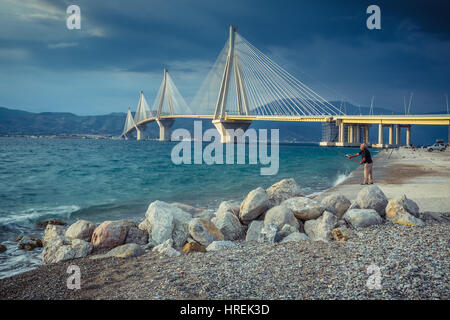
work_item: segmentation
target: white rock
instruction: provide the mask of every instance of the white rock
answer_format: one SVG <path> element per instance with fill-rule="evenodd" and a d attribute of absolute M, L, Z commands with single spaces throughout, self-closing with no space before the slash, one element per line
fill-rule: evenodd
<path fill-rule="evenodd" d="M 279 240 L 279 236 L 277 227 L 273 224 L 264 224 L 259 236 L 258 241 L 262 243 L 265 242 L 273 243 L 278 241 Z"/>
<path fill-rule="evenodd" d="M 106 253 L 106 256 L 110 257 L 115 256 L 113 257 L 125 258 L 136 257 L 144 254 L 145 250 L 139 245 L 135 243 L 128 243 L 115 248 Z"/>
<path fill-rule="evenodd" d="M 386 218 L 392 222 L 398 224 L 408 225 L 413 226 L 423 226 L 424 222 L 419 218 L 419 208 L 417 204 L 412 200 L 407 198 L 405 194 L 404 196 L 394 198 L 389 201 L 386 207 Z"/>
<path fill-rule="evenodd" d="M 371 225 L 380 224 L 384 222 L 384 220 L 380 216 L 376 210 L 372 209 L 351 209 L 346 212 L 343 217 L 344 220 L 349 223 L 354 227 L 366 227 Z"/>
<path fill-rule="evenodd" d="M 163 243 L 156 246 L 152 249 L 152 251 L 157 252 L 161 254 L 165 255 L 169 257 L 174 257 L 179 256 L 182 254 L 181 253 L 173 248 L 173 241 L 172 239 L 168 239 Z"/>
<path fill-rule="evenodd" d="M 220 205 L 215 217 L 211 220 L 217 228 L 221 231 L 223 235 L 225 240 L 236 240 L 244 238 L 245 234 L 244 226 L 240 222 L 238 217 L 232 210 L 234 209 L 229 205 L 228 201 L 224 201 Z"/>
<path fill-rule="evenodd" d="M 266 212 L 264 220 L 264 224 L 273 224 L 280 230 L 285 224 L 290 225 L 298 229 L 300 225 L 297 219 L 292 212 L 288 207 L 282 205 L 278 205 L 270 209 Z"/>
<path fill-rule="evenodd" d="M 247 231 L 246 237 L 245 240 L 248 241 L 259 241 L 259 237 L 262 229 L 264 226 L 264 221 L 260 220 L 256 220 L 251 222 Z"/>
<path fill-rule="evenodd" d="M 377 211 L 381 217 L 385 217 L 385 209 L 388 203 L 388 199 L 383 192 L 379 187 L 375 185 L 371 185 L 362 189 L 357 195 L 356 201 L 361 209 L 373 209 Z"/>
<path fill-rule="evenodd" d="M 344 196 L 340 194 L 332 194 L 322 199 L 321 203 L 326 209 L 328 211 L 335 214 L 339 219 L 343 216 L 350 206 L 351 204 L 350 200 L 348 199 Z"/>
<path fill-rule="evenodd" d="M 175 207 L 165 202 L 157 200 L 150 204 L 145 215 L 149 226 L 149 233 L 153 242 L 157 244 L 161 244 L 172 238 L 172 234 L 174 226 L 174 219 L 172 211 Z M 177 208 L 175 209 L 182 210 Z"/>
<path fill-rule="evenodd" d="M 48 224 L 46 227 L 42 241 L 44 247 L 46 247 L 49 243 L 62 237 L 64 237 L 65 231 L 64 227 L 65 226 Z"/>
<path fill-rule="evenodd" d="M 85 257 L 92 252 L 93 248 L 92 244 L 83 240 L 79 239 L 70 239 L 65 237 L 61 237 L 57 239 L 47 243 L 42 252 L 42 258 L 44 263 L 47 264 L 56 263 L 62 261 Z"/>
<path fill-rule="evenodd" d="M 319 240 L 327 242 L 332 239 L 331 231 L 332 231 L 337 223 L 338 219 L 332 212 L 324 211 L 322 215 L 318 219 L 306 221 L 304 225 L 305 232 L 309 237 L 310 239 L 315 241 Z"/>
<path fill-rule="evenodd" d="M 195 218 L 190 221 L 189 226 L 189 232 L 192 238 L 204 246 L 208 246 L 211 242 L 219 240 L 224 240 L 224 237 L 220 230 L 210 221 L 204 220 L 197 218 Z"/>
<path fill-rule="evenodd" d="M 229 241 L 214 241 L 206 247 L 206 251 L 218 251 L 224 249 L 230 248 L 235 246 L 235 244 L 233 242 Z"/>
<path fill-rule="evenodd" d="M 78 220 L 73 224 L 69 227 L 65 233 L 65 236 L 72 239 L 80 239 L 89 242 L 91 241 L 92 235 L 96 227 L 97 226 L 93 223 L 85 220 Z"/>
<path fill-rule="evenodd" d="M 294 179 L 290 178 L 291 179 L 284 179 L 274 184 L 266 190 L 267 196 L 272 206 L 280 205 L 283 201 L 294 197 L 303 196 L 300 188 Z"/>
<path fill-rule="evenodd" d="M 293 233 L 292 233 L 286 237 L 281 241 L 282 243 L 289 242 L 309 241 L 311 241 L 311 240 L 305 233 L 295 232 Z"/>
<path fill-rule="evenodd" d="M 314 200 L 310 199 L 306 197 L 294 197 L 296 198 L 291 198 L 283 202 L 282 205 L 285 206 L 291 210 L 296 218 L 304 221 L 316 219 L 321 216 L 324 211 L 325 211 L 325 207 L 318 202 Z"/>
<path fill-rule="evenodd" d="M 256 219 L 268 209 L 269 205 L 269 201 L 267 197 L 266 192 L 260 186 L 256 189 L 251 191 L 244 200 L 241 204 L 240 209 L 239 216 L 241 220 L 244 224 L 248 224 L 252 221 Z"/>

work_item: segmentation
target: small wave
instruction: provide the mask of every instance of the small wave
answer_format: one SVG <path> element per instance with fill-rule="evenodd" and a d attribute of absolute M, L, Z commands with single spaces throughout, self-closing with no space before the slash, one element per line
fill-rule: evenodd
<path fill-rule="evenodd" d="M 348 177 L 350 175 L 346 174 L 338 174 L 338 175 L 335 180 L 333 184 L 333 186 L 336 186 L 340 184 L 345 181 Z"/>
<path fill-rule="evenodd" d="M 76 211 L 80 210 L 80 207 L 75 205 L 69 205 L 67 206 L 48 207 L 36 208 L 30 208 L 18 213 L 12 213 L 11 215 L 4 217 L 0 217 L 0 224 L 6 225 L 12 223 L 30 223 L 35 222 L 41 219 L 48 218 L 55 218 L 57 217 L 65 219 L 69 219 L 72 213 Z"/>

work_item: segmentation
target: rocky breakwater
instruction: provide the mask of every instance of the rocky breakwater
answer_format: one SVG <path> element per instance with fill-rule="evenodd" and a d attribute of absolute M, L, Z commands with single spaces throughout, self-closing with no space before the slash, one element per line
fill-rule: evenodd
<path fill-rule="evenodd" d="M 149 251 L 169 257 L 175 257 L 185 254 L 209 252 L 233 248 L 238 241 L 252 241 L 258 243 L 266 243 L 310 241 L 345 241 L 354 236 L 356 229 L 378 224 L 393 223 L 412 227 L 425 225 L 423 221 L 427 216 L 421 214 L 417 204 L 403 195 L 389 200 L 381 189 L 375 185 L 365 187 L 360 190 L 355 201 L 351 203 L 345 196 L 338 194 L 331 194 L 320 201 L 304 196 L 294 179 L 284 179 L 265 189 L 259 187 L 249 192 L 242 202 L 230 201 L 223 201 L 215 213 L 185 204 L 164 202 L 158 200 L 150 203 L 144 218 L 139 224 L 129 220 L 106 221 L 97 226 L 90 221 L 79 220 L 67 228 L 62 225 L 47 225 L 42 242 L 43 246 L 42 259 L 45 264 L 92 255 L 92 259 L 112 257 L 125 258 L 139 256 Z"/>

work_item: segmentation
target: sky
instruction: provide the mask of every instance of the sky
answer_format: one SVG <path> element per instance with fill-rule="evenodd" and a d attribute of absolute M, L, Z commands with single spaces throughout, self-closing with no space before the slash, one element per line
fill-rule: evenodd
<path fill-rule="evenodd" d="M 329 100 L 345 100 L 357 105 L 368 106 L 373 95 L 374 105 L 402 113 L 404 97 L 408 100 L 413 91 L 411 113 L 439 112 L 446 109 L 445 94 L 450 92 L 450 2 L 437 0 L 432 1 L 318 0 L 314 1 L 212 0 L 69 0 L 0 0 L 0 106 L 34 112 L 70 112 L 80 115 L 106 114 L 136 109 L 140 90 L 144 91 L 147 101 L 152 104 L 163 76 L 163 68 L 168 68 L 177 87 L 189 104 L 227 40 L 229 25 L 237 25 L 243 37 L 298 79 Z M 66 26 L 66 9 L 73 3 L 81 8 L 81 30 L 69 30 Z M 381 8 L 381 30 L 370 30 L 366 27 L 367 7 L 374 4 Z"/>

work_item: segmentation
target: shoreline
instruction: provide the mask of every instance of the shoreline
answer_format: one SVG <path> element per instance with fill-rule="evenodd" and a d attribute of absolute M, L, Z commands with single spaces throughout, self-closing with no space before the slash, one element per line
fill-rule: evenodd
<path fill-rule="evenodd" d="M 333 241 L 328 243 L 320 241 L 266 244 L 255 243 L 238 240 L 234 248 L 219 251 L 167 257 L 151 251 L 135 258 L 123 259 L 114 257 L 91 261 L 90 256 L 47 265 L 43 264 L 32 270 L 0 279 L 0 299 L 207 299 L 387 299 L 448 299 L 450 295 L 447 285 L 449 271 L 449 224 L 427 220 L 424 227 L 414 227 L 395 225 L 389 222 L 355 230 L 356 236 L 346 242 Z M 389 196 L 405 194 L 418 203 L 421 212 L 436 212 L 442 215 L 450 212 L 450 152 L 432 153 L 401 149 L 378 152 L 374 157 L 374 182 Z M 352 202 L 362 187 L 359 183 L 362 176 L 362 167 L 358 167 L 350 173 L 344 181 L 323 191 L 316 196 L 304 195 L 318 201 L 331 194 L 343 194 Z M 375 260 L 390 272 L 385 280 L 388 289 L 378 292 L 371 291 L 364 287 L 366 275 L 364 268 Z M 423 292 L 412 289 L 424 286 L 423 279 L 412 284 L 408 280 L 403 292 L 399 287 L 396 272 L 403 277 L 418 265 L 426 275 L 424 279 L 432 282 L 431 287 Z M 80 266 L 84 284 L 82 290 L 68 290 L 65 286 L 67 267 L 74 264 Z M 287 288 L 269 289 L 276 282 L 284 283 L 299 281 L 305 286 L 300 289 Z M 406 256 L 407 266 L 398 265 L 405 251 L 411 252 Z M 354 283 L 341 283 L 343 277 L 360 279 Z M 252 284 L 255 280 L 264 291 L 242 282 L 242 278 Z M 308 280 L 299 280 L 300 275 L 310 274 Z M 341 261 L 337 270 L 331 261 Z M 428 271 L 439 276 L 436 280 L 429 275 Z M 254 273 L 259 274 L 262 279 L 254 280 Z M 267 276 L 267 270 L 278 270 L 279 274 L 270 272 Z M 223 286 L 227 288 L 224 292 L 215 289 Z M 324 284 L 336 282 L 336 287 Z"/>
<path fill-rule="evenodd" d="M 431 212 L 450 213 L 450 153 L 448 150 L 443 152 L 430 152 L 420 149 L 413 151 L 407 148 L 402 148 L 398 149 L 389 149 L 381 151 L 373 157 L 374 162 L 373 171 L 374 184 L 378 185 L 389 198 L 400 193 L 406 194 L 408 198 L 412 199 L 418 204 L 422 211 Z M 326 196 L 333 193 L 341 193 L 351 200 L 356 198 L 357 191 L 361 189 L 361 183 L 363 179 L 363 166 L 360 166 L 351 172 L 347 178 L 339 184 L 324 191 L 317 199 L 321 199 Z"/>

